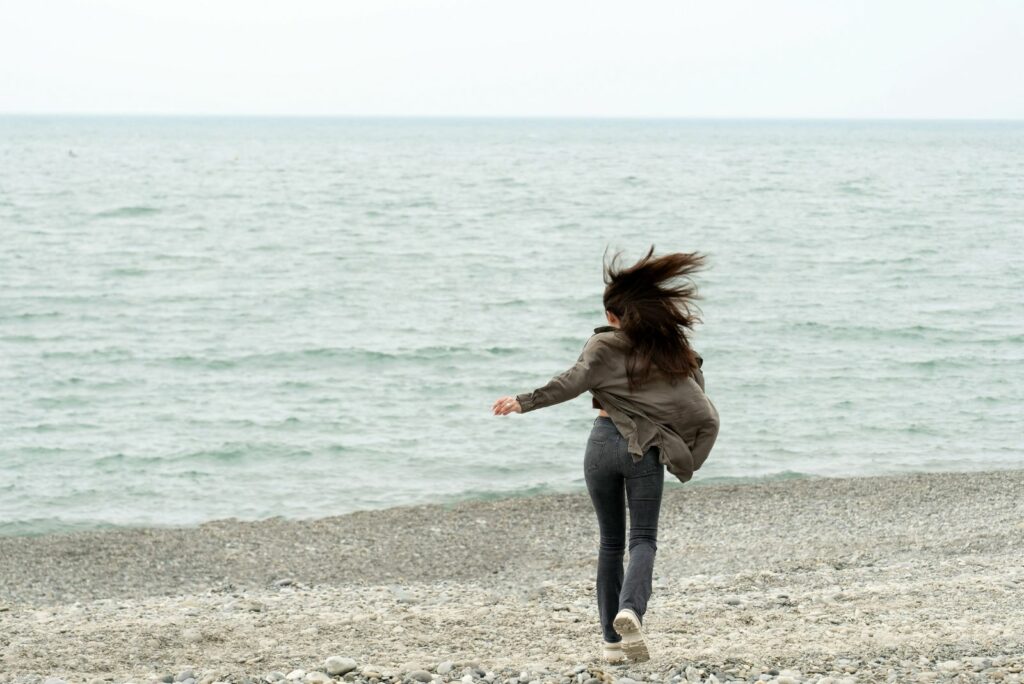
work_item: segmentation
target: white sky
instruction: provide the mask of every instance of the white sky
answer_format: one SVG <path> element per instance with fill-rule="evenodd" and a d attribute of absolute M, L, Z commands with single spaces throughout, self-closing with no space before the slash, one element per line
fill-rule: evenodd
<path fill-rule="evenodd" d="M 946 118 L 1024 118 L 1024 0 L 475 0 L 0 0 L 0 112 L 371 115 Z"/>

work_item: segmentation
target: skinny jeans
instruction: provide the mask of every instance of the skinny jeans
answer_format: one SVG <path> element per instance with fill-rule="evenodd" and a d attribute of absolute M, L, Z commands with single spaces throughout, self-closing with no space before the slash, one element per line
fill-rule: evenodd
<path fill-rule="evenodd" d="M 604 640 L 617 643 L 621 638 L 612 625 L 618 610 L 631 608 L 642 621 L 652 589 L 653 566 L 656 552 L 657 527 L 663 491 L 665 467 L 659 461 L 657 447 L 651 446 L 639 461 L 634 462 L 627 448 L 627 441 L 618 431 L 609 417 L 597 416 L 588 440 L 584 460 L 585 479 L 597 518 L 600 534 L 596 586 L 596 596 Z M 627 506 L 629 514 L 629 562 L 624 574 L 623 561 L 626 544 L 626 518 Z"/>

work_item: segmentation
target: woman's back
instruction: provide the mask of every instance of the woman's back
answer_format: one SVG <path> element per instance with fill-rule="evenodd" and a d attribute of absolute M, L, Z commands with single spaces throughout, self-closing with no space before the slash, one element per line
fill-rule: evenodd
<path fill-rule="evenodd" d="M 699 368 L 690 376 L 683 378 L 669 376 L 653 364 L 648 376 L 636 390 L 630 390 L 628 381 L 627 366 L 631 346 L 627 336 L 621 330 L 600 328 L 591 339 L 592 343 L 603 348 L 598 354 L 602 367 L 598 381 L 592 390 L 614 397 L 619 407 L 632 407 L 631 413 L 639 413 L 654 422 L 678 426 L 682 423 L 696 427 L 713 418 L 717 419 L 717 413 L 703 390 L 703 375 Z"/>

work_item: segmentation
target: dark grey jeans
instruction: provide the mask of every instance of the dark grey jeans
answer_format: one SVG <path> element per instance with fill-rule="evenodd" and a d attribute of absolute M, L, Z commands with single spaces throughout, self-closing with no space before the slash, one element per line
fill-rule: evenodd
<path fill-rule="evenodd" d="M 626 608 L 632 609 L 642 621 L 652 589 L 652 578 L 656 547 L 657 528 L 664 483 L 664 466 L 658 461 L 658 447 L 652 447 L 635 464 L 627 449 L 627 443 L 617 430 L 610 418 L 599 416 L 595 420 L 587 445 L 584 460 L 585 481 L 598 519 L 600 534 L 596 587 L 599 614 L 605 641 L 616 642 L 621 639 L 612 624 L 617 611 Z M 627 504 L 630 518 L 629 537 L 629 562 L 624 577 L 623 560 L 626 543 L 626 516 Z"/>

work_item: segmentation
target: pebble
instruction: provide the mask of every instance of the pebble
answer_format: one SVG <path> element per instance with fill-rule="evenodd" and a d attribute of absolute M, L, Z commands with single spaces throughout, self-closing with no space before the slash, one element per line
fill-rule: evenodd
<path fill-rule="evenodd" d="M 183 682 L 189 679 L 195 679 L 194 671 L 190 668 L 182 669 L 174 679 L 178 682 Z"/>
<path fill-rule="evenodd" d="M 357 665 L 355 659 L 339 656 L 330 656 L 325 660 L 324 665 L 327 674 L 334 676 L 338 676 L 343 675 L 355 669 Z"/>
<path fill-rule="evenodd" d="M 408 674 L 408 678 L 422 682 L 432 682 L 433 677 L 430 673 L 424 670 L 414 670 Z"/>
<path fill-rule="evenodd" d="M 304 681 L 310 684 L 328 684 L 333 681 L 330 676 L 323 672 L 317 671 L 308 672 L 304 678 Z"/>
<path fill-rule="evenodd" d="M 181 633 L 182 639 L 187 643 L 198 643 L 203 640 L 203 636 L 200 630 L 193 628 L 184 628 Z"/>
<path fill-rule="evenodd" d="M 268 684 L 285 679 L 285 674 L 279 671 L 272 671 L 265 675 L 263 680 L 268 683 Z"/>
<path fill-rule="evenodd" d="M 980 671 L 990 667 L 992 663 L 991 659 L 982 657 L 970 657 L 966 659 L 966 661 L 973 671 Z"/>
<path fill-rule="evenodd" d="M 411 603 L 414 599 L 413 595 L 405 589 L 399 586 L 391 586 L 390 589 L 397 603 Z"/>
<path fill-rule="evenodd" d="M 444 661 L 437 665 L 436 670 L 437 674 L 446 675 L 450 673 L 454 667 L 453 661 Z"/>
<path fill-rule="evenodd" d="M 301 680 L 305 677 L 306 671 L 302 669 L 295 669 L 288 673 L 285 678 L 290 681 L 296 681 Z"/>
<path fill-rule="evenodd" d="M 726 604 L 732 606 L 737 606 L 741 604 L 741 599 L 737 597 L 728 597 L 725 601 Z"/>

